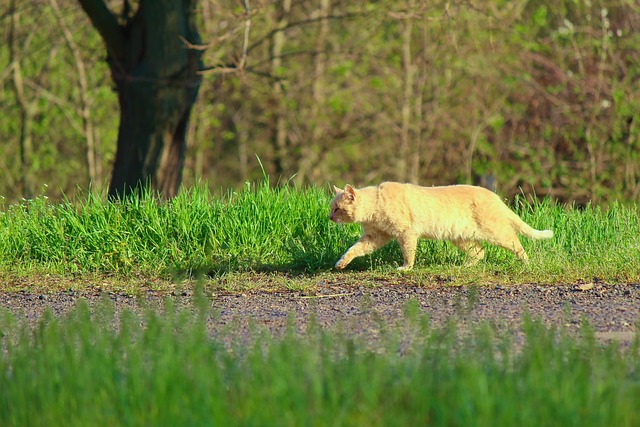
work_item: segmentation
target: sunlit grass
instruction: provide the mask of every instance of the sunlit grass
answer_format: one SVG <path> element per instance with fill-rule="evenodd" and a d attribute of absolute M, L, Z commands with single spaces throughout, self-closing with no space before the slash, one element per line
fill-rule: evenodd
<path fill-rule="evenodd" d="M 328 206 L 331 196 L 328 189 L 312 187 L 302 189 L 290 186 L 273 187 L 267 181 L 219 196 L 214 195 L 203 186 L 184 190 L 173 201 L 163 202 L 149 195 L 135 196 L 124 202 L 107 201 L 100 195 L 89 193 L 80 199 L 56 205 L 43 196 L 18 205 L 4 206 L 0 216 L 0 271 L 22 274 L 47 273 L 63 275 L 89 273 L 125 275 L 138 274 L 157 278 L 215 276 L 247 272 L 274 271 L 309 274 L 330 272 L 335 261 L 359 237 L 360 227 L 352 224 L 339 226 L 328 221 Z M 445 277 L 456 283 L 533 281 L 547 283 L 578 280 L 635 281 L 640 280 L 640 254 L 638 208 L 615 203 L 606 209 L 591 206 L 581 209 L 556 205 L 548 200 L 528 202 L 519 198 L 514 209 L 532 226 L 539 229 L 553 229 L 554 239 L 538 241 L 520 238 L 532 261 L 523 265 L 509 251 L 487 245 L 487 259 L 474 268 L 464 267 L 464 255 L 448 242 L 420 241 L 415 271 L 402 275 L 408 279 Z M 402 259 L 397 243 L 392 243 L 373 254 L 355 261 L 344 274 L 349 275 L 356 271 L 375 272 L 393 276 Z"/>
<path fill-rule="evenodd" d="M 126 311 L 115 317 L 112 304 L 105 302 L 93 312 L 82 301 L 65 317 L 44 316 L 34 327 L 0 310 L 0 426 L 64 426 L 233 425 L 323 426 L 384 425 L 539 426 L 543 425 L 632 426 L 640 424 L 637 397 L 640 393 L 640 357 L 637 340 L 627 349 L 597 343 L 588 325 L 583 325 L 579 338 L 527 319 L 518 343 L 514 332 L 482 325 L 464 334 L 453 325 L 436 329 L 409 304 L 398 329 L 391 326 L 380 331 L 378 343 L 368 344 L 333 330 L 323 330 L 312 325 L 304 336 L 293 332 L 280 339 L 256 332 L 240 337 L 236 331 L 209 331 L 206 320 L 213 315 L 205 298 L 193 309 L 177 310 L 169 300 L 161 312 L 149 311 L 141 317 Z"/>

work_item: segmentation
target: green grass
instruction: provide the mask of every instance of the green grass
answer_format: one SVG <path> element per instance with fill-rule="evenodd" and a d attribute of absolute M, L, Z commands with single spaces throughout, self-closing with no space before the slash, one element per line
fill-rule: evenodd
<path fill-rule="evenodd" d="M 215 314 L 208 311 L 206 298 L 193 310 L 178 310 L 168 300 L 162 313 L 150 310 L 141 317 L 128 311 L 115 318 L 112 305 L 107 301 L 92 312 L 82 301 L 65 318 L 46 315 L 33 327 L 0 310 L 0 426 L 147 426 L 151 425 L 190 426 L 208 425 L 323 426 L 431 425 L 436 426 L 634 426 L 640 424 L 640 410 L 636 402 L 640 393 L 640 356 L 638 339 L 627 349 L 598 344 L 588 326 L 583 324 L 581 337 L 570 337 L 565 331 L 545 328 L 541 323 L 525 319 L 521 344 L 514 345 L 516 334 L 484 325 L 464 334 L 453 326 L 431 328 L 429 321 L 408 306 L 405 319 L 395 328 L 382 329 L 378 344 L 366 346 L 355 338 L 312 326 L 304 336 L 293 331 L 280 339 L 256 332 L 245 338 L 232 329 L 208 331 L 207 319 Z"/>
<path fill-rule="evenodd" d="M 82 301 L 66 316 L 45 315 L 35 326 L 0 309 L 0 426 L 199 425 L 360 425 L 631 426 L 640 424 L 637 397 L 640 393 L 640 343 L 637 338 L 628 349 L 600 344 L 586 323 L 578 336 L 525 319 L 519 331 L 499 330 L 485 323 L 470 331 L 459 331 L 454 324 L 437 329 L 410 303 L 399 326 L 382 326 L 377 342 L 311 326 L 305 334 L 290 333 L 280 339 L 259 331 L 241 336 L 232 327 L 209 329 L 216 314 L 197 290 L 194 307 L 179 311 L 168 299 L 162 311 L 147 310 L 143 316 L 127 311 L 115 316 L 113 306 L 106 301 L 93 311 Z M 577 280 L 623 282 L 640 280 L 638 207 L 613 204 L 606 209 L 590 206 L 580 209 L 555 205 L 549 201 L 516 201 L 515 210 L 533 227 L 554 229 L 555 238 L 543 241 L 522 240 L 532 262 L 523 265 L 509 252 L 488 246 L 487 259 L 474 268 L 464 267 L 464 258 L 450 243 L 425 241 L 420 243 L 416 268 L 407 274 L 395 271 L 402 259 L 396 243 L 353 263 L 346 272 L 333 272 L 333 263 L 359 236 L 358 225 L 339 226 L 328 222 L 329 189 L 281 187 L 272 189 L 267 182 L 217 197 L 202 187 L 184 191 L 170 203 L 145 195 L 123 203 L 105 201 L 100 195 L 88 194 L 82 199 L 56 205 L 43 197 L 12 206 L 4 206 L 0 215 L 0 289 L 55 288 L 57 283 L 132 291 L 159 286 L 175 277 L 208 277 L 204 285 L 230 290 L 251 287 L 262 289 L 308 289 L 320 283 L 358 284 L 403 283 L 425 284 L 441 281 L 451 285 L 471 283 L 573 282 Z"/>
<path fill-rule="evenodd" d="M 397 243 L 392 243 L 372 255 L 354 261 L 347 272 L 332 273 L 332 266 L 344 251 L 359 237 L 360 229 L 358 225 L 335 225 L 328 220 L 329 190 L 318 188 L 270 187 L 266 181 L 217 197 L 203 187 L 184 190 L 171 202 L 162 202 L 148 195 L 133 197 L 125 203 L 106 201 L 99 195 L 88 193 L 81 199 L 56 204 L 43 197 L 4 207 L 0 213 L 0 274 L 20 275 L 51 274 L 65 276 L 92 275 L 140 276 L 155 279 L 170 279 L 174 277 L 200 277 L 204 274 L 215 277 L 256 272 L 285 272 L 289 274 L 326 274 L 353 277 L 357 271 L 403 278 L 410 281 L 427 282 L 443 278 L 454 284 L 538 282 L 547 283 L 599 280 L 613 282 L 636 281 L 640 279 L 640 226 L 638 207 L 614 203 L 604 210 L 594 206 L 579 209 L 556 205 L 548 200 L 527 202 L 522 199 L 516 201 L 515 210 L 536 229 L 551 228 L 555 234 L 552 240 L 534 241 L 521 239 L 532 261 L 523 265 L 510 252 L 488 245 L 486 260 L 471 268 L 464 266 L 464 255 L 448 242 L 420 241 L 415 271 L 402 275 L 394 271 L 402 259 Z"/>

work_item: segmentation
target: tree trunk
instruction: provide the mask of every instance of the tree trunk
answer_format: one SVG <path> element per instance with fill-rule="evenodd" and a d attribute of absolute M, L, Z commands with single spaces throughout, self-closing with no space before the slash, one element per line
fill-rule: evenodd
<path fill-rule="evenodd" d="M 12 81 L 18 106 L 20 110 L 20 118 L 21 122 L 20 131 L 20 151 L 21 173 L 21 189 L 23 198 L 29 199 L 33 196 L 34 190 L 32 173 L 31 168 L 33 148 L 32 135 L 33 122 L 37 109 L 37 101 L 33 101 L 29 102 L 25 94 L 24 85 L 21 68 L 21 61 L 16 33 L 19 20 L 19 14 L 15 9 L 15 0 L 12 4 L 13 11 L 11 18 L 9 50 L 10 58 L 13 68 L 12 72 L 13 76 Z"/>
<path fill-rule="evenodd" d="M 200 86 L 201 50 L 193 49 L 191 45 L 201 43 L 195 21 L 195 0 L 158 0 L 150 1 L 140 0 L 138 10 L 131 16 L 129 2 L 125 1 L 120 20 L 109 10 L 103 0 L 80 0 L 82 6 L 106 42 L 108 53 L 108 58 L 120 105 L 120 121 L 116 155 L 109 191 L 110 196 L 122 197 L 146 185 L 166 199 L 176 195 L 181 182 L 189 117 Z"/>
<path fill-rule="evenodd" d="M 403 69 L 404 73 L 403 80 L 403 95 L 401 109 L 401 131 L 399 159 L 397 173 L 399 181 L 406 182 L 409 174 L 408 171 L 410 162 L 411 146 L 412 111 L 411 106 L 413 95 L 414 67 L 411 48 L 413 24 L 410 12 L 402 21 L 402 47 Z M 410 0 L 408 6 L 409 11 L 413 11 L 415 4 L 414 0 Z"/>
<path fill-rule="evenodd" d="M 77 75 L 80 94 L 80 115 L 83 125 L 83 131 L 86 141 L 86 150 L 87 172 L 88 183 L 100 185 L 102 180 L 99 162 L 100 157 L 95 138 L 94 126 L 92 116 L 92 103 L 89 91 L 86 69 L 79 47 L 75 41 L 72 33 L 65 22 L 57 0 L 49 0 L 59 26 L 62 32 L 67 45 L 73 56 Z"/>
<path fill-rule="evenodd" d="M 308 120 L 312 124 L 311 133 L 311 142 L 302 146 L 303 155 L 298 168 L 297 180 L 302 183 L 307 182 L 314 182 L 322 177 L 318 165 L 322 153 L 328 151 L 325 135 L 326 131 L 325 120 L 323 116 L 323 110 L 326 98 L 325 75 L 328 59 L 327 51 L 329 50 L 327 40 L 329 33 L 329 17 L 331 9 L 331 4 L 330 0 L 320 0 L 320 6 L 318 11 L 319 29 L 316 44 L 316 51 L 314 73 L 312 89 L 312 103 L 310 111 L 310 116 Z"/>
<path fill-rule="evenodd" d="M 274 163 L 276 175 L 280 176 L 292 172 L 289 158 L 291 154 L 287 145 L 287 127 L 284 95 L 284 86 L 281 79 L 282 75 L 282 53 L 285 41 L 285 35 L 284 30 L 288 24 L 288 21 L 291 8 L 291 0 L 283 0 L 274 5 L 275 9 L 273 19 L 275 27 L 270 40 L 271 70 L 274 79 L 272 88 L 273 92 L 273 109 L 271 112 L 272 117 L 270 125 L 271 129 L 271 139 L 275 154 L 275 158 Z"/>

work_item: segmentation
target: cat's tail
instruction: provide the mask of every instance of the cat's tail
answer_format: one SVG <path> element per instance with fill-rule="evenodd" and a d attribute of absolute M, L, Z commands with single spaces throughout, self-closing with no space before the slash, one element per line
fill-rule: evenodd
<path fill-rule="evenodd" d="M 552 230 L 537 230 L 533 228 L 526 223 L 518 216 L 512 212 L 512 221 L 515 228 L 516 232 L 532 239 L 548 239 L 552 238 L 554 234 Z"/>
<path fill-rule="evenodd" d="M 521 233 L 533 239 L 548 239 L 552 238 L 554 234 L 552 230 L 536 230 L 530 227 L 529 227 L 531 230 L 531 234 Z"/>

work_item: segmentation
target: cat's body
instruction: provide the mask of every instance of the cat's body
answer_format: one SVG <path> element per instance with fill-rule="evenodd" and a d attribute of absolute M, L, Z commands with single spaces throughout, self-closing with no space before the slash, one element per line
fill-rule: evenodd
<path fill-rule="evenodd" d="M 338 223 L 345 222 L 362 223 L 363 235 L 340 259 L 334 267 L 342 270 L 355 258 L 370 253 L 384 245 L 392 239 L 398 240 L 404 259 L 402 269 L 409 269 L 413 267 L 418 238 L 425 238 L 450 241 L 467 254 L 472 265 L 484 258 L 484 251 L 478 242 L 485 241 L 512 251 L 523 261 L 529 259 L 518 238 L 518 233 L 534 239 L 552 238 L 553 234 L 551 230 L 538 231 L 526 224 L 494 193 L 482 187 L 459 185 L 436 187 L 423 187 L 415 185 L 386 182 L 378 186 L 356 189 L 349 185 L 343 190 L 334 187 L 336 193 L 331 205 L 331 220 Z"/>

